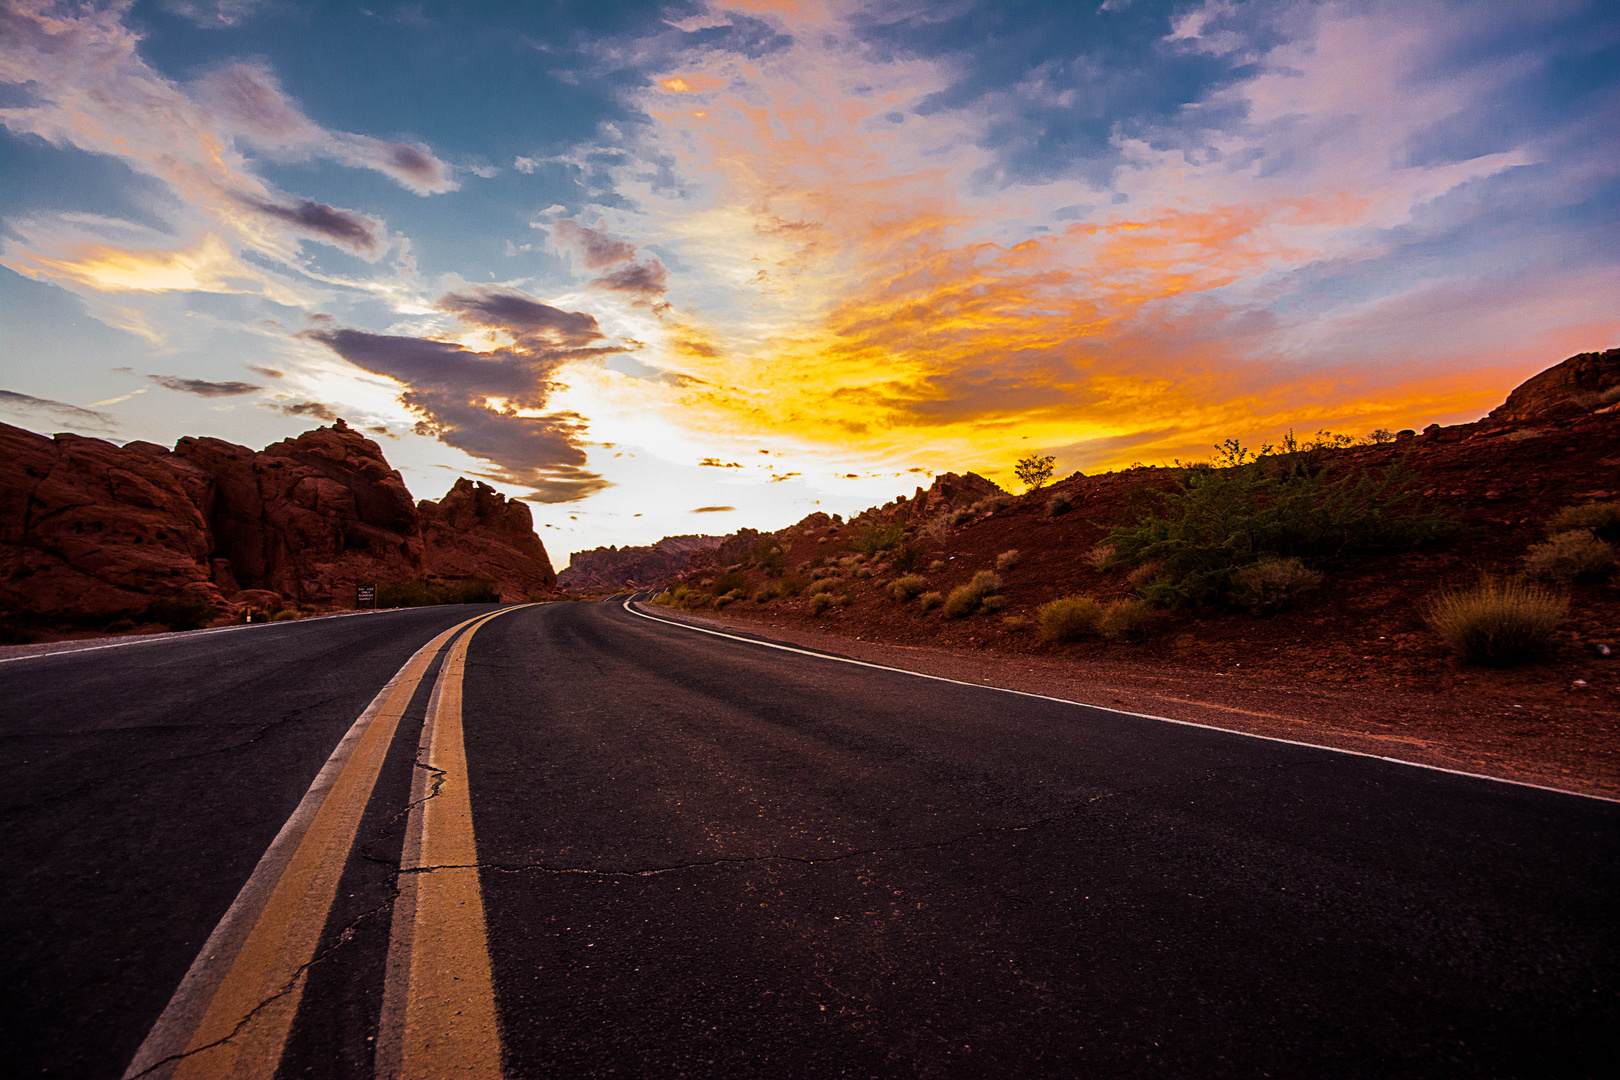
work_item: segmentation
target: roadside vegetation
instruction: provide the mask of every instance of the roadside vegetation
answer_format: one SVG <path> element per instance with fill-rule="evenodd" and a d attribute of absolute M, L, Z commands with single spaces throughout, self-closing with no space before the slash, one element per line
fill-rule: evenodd
<path fill-rule="evenodd" d="M 500 595 L 493 582 L 487 579 L 467 579 L 459 581 L 429 583 L 424 581 L 397 583 L 381 583 L 377 586 L 376 603 L 379 608 L 429 606 L 449 604 L 500 603 Z"/>

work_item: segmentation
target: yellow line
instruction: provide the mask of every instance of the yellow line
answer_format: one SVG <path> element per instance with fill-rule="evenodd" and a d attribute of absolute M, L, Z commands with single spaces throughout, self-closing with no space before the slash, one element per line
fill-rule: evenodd
<path fill-rule="evenodd" d="M 456 633 L 478 619 L 468 619 L 434 638 L 413 656 L 349 731 L 208 941 L 124 1075 L 207 1079 L 224 1077 L 273 1080 L 304 990 L 304 971 L 318 945 L 363 814 L 400 721 L 431 662 Z"/>
<path fill-rule="evenodd" d="M 427 767 L 418 771 L 402 857 L 399 896 L 396 901 L 374 1071 L 376 1077 L 391 1080 L 443 1080 L 452 1076 L 496 1080 L 502 1076 L 500 1043 L 472 817 L 462 720 L 462 701 L 467 649 L 479 622 L 455 642 L 440 669 L 418 755 Z"/>

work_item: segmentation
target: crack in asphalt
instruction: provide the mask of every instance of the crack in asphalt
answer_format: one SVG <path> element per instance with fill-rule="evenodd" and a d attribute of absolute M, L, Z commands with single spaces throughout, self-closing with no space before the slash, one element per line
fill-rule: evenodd
<path fill-rule="evenodd" d="M 484 863 L 419 866 L 400 873 L 429 873 L 440 870 L 485 869 L 509 873 L 524 873 L 532 871 L 554 874 L 574 874 L 598 877 L 648 877 L 692 869 L 767 862 L 785 862 L 812 865 L 845 861 L 865 856 L 891 854 L 943 848 L 967 841 L 993 836 L 1028 831 L 1072 815 L 1100 800 L 1126 794 L 1126 792 L 1108 792 L 1066 809 L 1021 825 L 991 827 L 940 840 L 859 850 L 823 856 L 768 855 L 727 857 L 632 870 L 619 870 L 553 866 L 540 863 L 515 864 Z"/>
<path fill-rule="evenodd" d="M 313 703 L 259 726 L 251 738 L 198 751 L 141 763 L 136 771 L 143 771 L 153 767 L 160 768 L 237 750 L 258 743 L 275 729 L 301 720 L 308 713 L 350 696 L 346 694 L 337 694 Z M 128 776 L 129 772 L 118 772 L 85 781 L 65 791 L 34 802 L 0 808 L 0 820 L 8 819 L 12 815 L 54 806 L 107 783 Z M 99 733 L 82 733 L 80 737 L 90 738 Z M 158 725 L 143 725 L 139 730 L 156 728 Z M 185 725 L 185 728 L 197 728 L 208 725 Z"/>
<path fill-rule="evenodd" d="M 221 1046 L 235 1039 L 252 1020 L 266 1008 L 290 993 L 309 970 L 332 957 L 336 952 L 351 941 L 360 924 L 392 908 L 399 895 L 397 880 L 391 894 L 384 902 L 359 914 L 342 928 L 326 947 L 297 969 L 280 989 L 258 1003 L 235 1024 L 230 1033 L 202 1046 L 163 1058 L 129 1079 L 136 1080 L 175 1062 Z"/>

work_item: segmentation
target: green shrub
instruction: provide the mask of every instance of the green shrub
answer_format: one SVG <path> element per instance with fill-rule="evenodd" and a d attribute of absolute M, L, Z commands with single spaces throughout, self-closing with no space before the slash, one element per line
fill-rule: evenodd
<path fill-rule="evenodd" d="M 1036 615 L 1038 631 L 1042 641 L 1061 642 L 1083 636 L 1097 634 L 1104 608 L 1095 599 L 1085 596 L 1066 596 L 1054 600 L 1038 607 Z"/>
<path fill-rule="evenodd" d="M 1002 583 L 998 575 L 990 571 L 979 571 L 970 582 L 958 586 L 951 591 L 944 604 L 943 613 L 946 618 L 961 618 L 978 612 L 987 598 L 998 592 Z"/>
<path fill-rule="evenodd" d="M 809 587 L 808 594 L 812 597 L 825 594 L 837 587 L 838 583 L 837 579 L 833 578 L 825 578 L 813 582 Z"/>
<path fill-rule="evenodd" d="M 909 574 L 895 579 L 889 584 L 888 590 L 892 598 L 898 602 L 904 602 L 922 593 L 926 588 L 926 581 L 921 575 Z"/>
<path fill-rule="evenodd" d="M 500 603 L 499 591 L 493 582 L 487 579 L 467 579 L 458 581 L 428 583 L 419 581 L 399 583 L 387 582 L 377 585 L 377 607 L 382 608 L 408 607 L 472 603 Z"/>
<path fill-rule="evenodd" d="M 996 569 L 1004 573 L 1016 567 L 1021 560 L 1021 554 L 1016 548 L 1002 553 L 996 559 Z"/>
<path fill-rule="evenodd" d="M 1532 658 L 1545 650 L 1556 627 L 1568 611 L 1568 597 L 1550 589 L 1532 584 L 1486 578 L 1473 588 L 1447 591 L 1424 607 L 1422 616 L 1435 633 L 1465 661 L 1503 667 Z"/>
<path fill-rule="evenodd" d="M 807 611 L 813 615 L 821 615 L 832 603 L 832 599 L 826 592 L 812 594 L 807 604 Z"/>
<path fill-rule="evenodd" d="M 1601 538 L 1609 540 L 1620 540 L 1620 501 L 1594 502 L 1561 508 L 1546 524 L 1546 530 L 1549 537 L 1569 532 L 1589 530 Z"/>
<path fill-rule="evenodd" d="M 1248 607 L 1257 612 L 1271 612 L 1283 609 L 1300 596 L 1319 587 L 1323 579 L 1322 573 L 1306 568 L 1298 558 L 1266 558 L 1255 564 L 1234 571 L 1230 596 L 1234 603 Z"/>
<path fill-rule="evenodd" d="M 1353 553 L 1408 548 L 1450 535 L 1456 524 L 1437 511 L 1415 511 L 1416 476 L 1404 459 L 1378 474 L 1354 468 L 1332 478 L 1326 466 L 1313 465 L 1311 451 L 1266 453 L 1248 462 L 1246 450 L 1227 450 L 1227 467 L 1198 466 L 1180 470 L 1169 489 L 1155 493 L 1133 522 L 1115 526 L 1107 539 L 1116 549 L 1115 561 L 1139 565 L 1162 561 L 1164 571 L 1142 585 L 1142 594 L 1152 602 L 1169 606 L 1209 604 L 1229 598 L 1235 571 L 1267 557 L 1341 556 Z"/>
<path fill-rule="evenodd" d="M 148 607 L 146 614 L 147 620 L 164 624 L 171 630 L 178 631 L 194 630 L 208 625 L 217 617 L 217 611 L 205 597 L 195 593 L 181 593 L 155 602 Z"/>
<path fill-rule="evenodd" d="M 1047 455 L 1029 455 L 1019 460 L 1015 467 L 1015 473 L 1020 481 L 1025 484 L 1029 492 L 1037 490 L 1050 480 L 1055 468 L 1055 457 Z"/>
<path fill-rule="evenodd" d="M 1589 528 L 1561 533 L 1544 542 L 1531 546 L 1524 557 L 1525 573 L 1532 578 L 1558 584 L 1568 584 L 1577 580 L 1601 578 L 1615 563 L 1615 552 L 1611 545 L 1600 539 Z"/>
<path fill-rule="evenodd" d="M 921 594 L 919 598 L 919 604 L 923 611 L 928 611 L 941 604 L 944 599 L 942 593 L 935 591 L 929 591 Z"/>

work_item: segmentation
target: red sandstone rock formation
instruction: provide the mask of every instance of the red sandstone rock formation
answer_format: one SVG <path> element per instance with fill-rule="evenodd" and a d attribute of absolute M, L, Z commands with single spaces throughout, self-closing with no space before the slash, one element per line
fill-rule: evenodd
<path fill-rule="evenodd" d="M 525 506 L 462 478 L 440 502 L 417 505 L 376 444 L 338 422 L 256 452 L 215 438 L 183 438 L 172 451 L 140 441 L 122 446 L 66 433 L 52 438 L 0 424 L 0 606 L 3 610 L 94 617 L 141 612 L 154 601 L 185 591 L 199 592 L 216 604 L 246 590 L 316 604 L 352 602 L 353 587 L 360 582 L 487 578 L 510 600 L 554 587 L 555 575 Z"/>
<path fill-rule="evenodd" d="M 425 547 L 425 567 L 429 578 L 451 579 L 487 578 L 496 582 L 504 601 L 523 600 L 535 593 L 554 591 L 558 580 L 541 542 L 533 528 L 531 512 L 523 502 L 508 500 L 485 483 L 459 478 L 445 497 L 436 503 L 425 500 L 416 505 Z"/>
<path fill-rule="evenodd" d="M 1601 411 L 1620 403 L 1620 348 L 1605 351 L 1578 354 L 1524 382 L 1511 393 L 1504 403 L 1489 414 L 1490 420 L 1526 422 Z"/>

